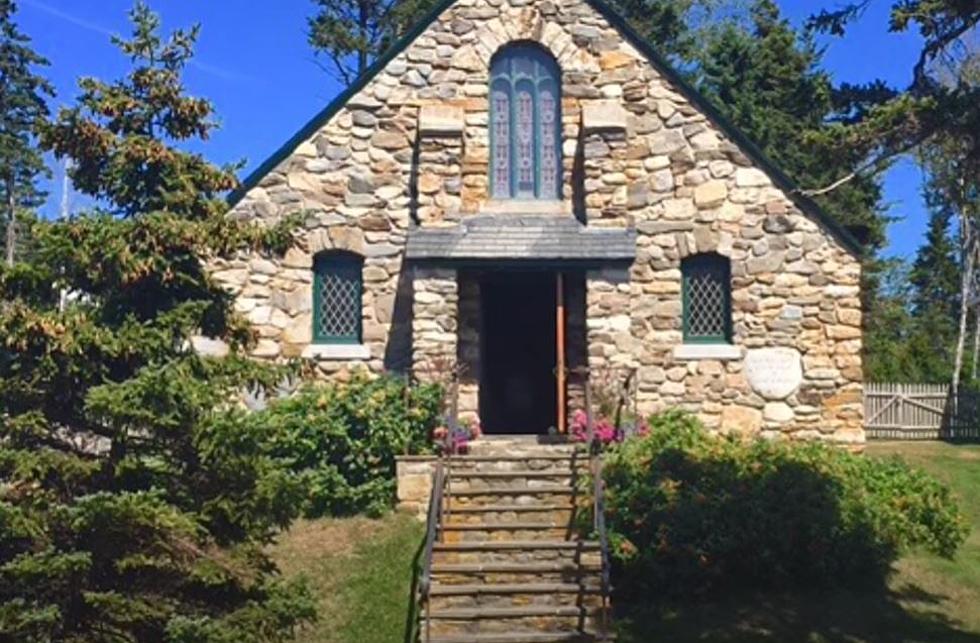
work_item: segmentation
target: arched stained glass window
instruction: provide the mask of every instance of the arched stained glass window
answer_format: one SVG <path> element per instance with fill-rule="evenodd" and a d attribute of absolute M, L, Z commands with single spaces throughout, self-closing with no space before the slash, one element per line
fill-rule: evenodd
<path fill-rule="evenodd" d="M 491 193 L 494 198 L 537 199 L 559 199 L 561 181 L 560 144 L 560 83 L 558 66 L 550 54 L 536 46 L 528 44 L 515 44 L 502 49 L 492 60 L 490 85 Z"/>

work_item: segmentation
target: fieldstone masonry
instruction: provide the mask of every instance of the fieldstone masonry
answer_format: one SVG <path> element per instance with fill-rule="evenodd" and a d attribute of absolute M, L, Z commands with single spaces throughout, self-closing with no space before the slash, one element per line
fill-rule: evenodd
<path fill-rule="evenodd" d="M 629 269 L 590 269 L 585 279 L 588 363 L 639 367 L 639 403 L 643 413 L 675 406 L 690 409 L 720 431 L 862 443 L 860 262 L 833 233 L 805 213 L 704 114 L 586 0 L 458 0 L 237 202 L 233 216 L 272 222 L 294 212 L 305 212 L 305 229 L 285 257 L 251 256 L 213 264 L 214 276 L 237 296 L 237 307 L 254 325 L 258 335 L 254 356 L 271 359 L 306 357 L 326 376 L 342 377 L 359 368 L 374 373 L 417 365 L 473 359 L 474 321 L 473 286 L 461 286 L 456 269 L 409 265 L 403 260 L 406 238 L 413 226 L 445 226 L 501 206 L 489 199 L 488 70 L 493 53 L 510 42 L 531 40 L 553 54 L 562 71 L 562 135 L 563 199 L 551 209 L 594 226 L 632 226 L 637 230 L 637 259 Z M 364 257 L 363 347 L 340 353 L 311 343 L 311 267 L 314 254 L 332 248 L 355 252 Z M 734 346 L 719 350 L 683 346 L 680 260 L 701 252 L 716 252 L 731 259 Z M 479 384 L 474 380 L 466 390 L 465 410 L 475 410 Z M 767 369 L 792 374 L 777 391 Z"/>

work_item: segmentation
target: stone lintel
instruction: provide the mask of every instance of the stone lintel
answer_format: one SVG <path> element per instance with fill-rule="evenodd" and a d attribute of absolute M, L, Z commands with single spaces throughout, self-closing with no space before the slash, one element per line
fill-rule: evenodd
<path fill-rule="evenodd" d="M 449 105 L 430 104 L 421 106 L 419 116 L 419 132 L 422 137 L 455 137 L 462 136 L 465 123 L 464 111 L 460 106 Z"/>
<path fill-rule="evenodd" d="M 582 110 L 582 123 L 584 130 L 588 132 L 597 131 L 612 131 L 625 132 L 627 126 L 628 114 L 618 101 L 610 100 L 598 100 L 584 103 Z"/>

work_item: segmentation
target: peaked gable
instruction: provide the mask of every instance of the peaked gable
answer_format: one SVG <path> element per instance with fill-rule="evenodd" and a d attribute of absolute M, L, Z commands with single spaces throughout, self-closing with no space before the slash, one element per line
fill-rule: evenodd
<path fill-rule="evenodd" d="M 841 224 L 811 199 L 804 195 L 798 185 L 768 158 L 762 150 L 743 132 L 717 109 L 715 105 L 689 83 L 651 44 L 640 37 L 621 15 L 603 0 L 582 0 L 596 11 L 623 37 L 625 41 L 643 55 L 649 63 L 680 95 L 717 126 L 722 133 L 736 144 L 741 152 L 758 168 L 804 213 L 824 227 L 849 253 L 859 257 L 863 254 L 863 248 L 858 240 Z M 441 15 L 460 0 L 443 0 L 383 54 L 377 58 L 371 66 L 244 179 L 240 187 L 229 195 L 230 205 L 235 206 L 272 171 L 291 155 L 302 143 L 309 140 L 335 116 L 382 71 L 417 39 L 426 32 Z"/>

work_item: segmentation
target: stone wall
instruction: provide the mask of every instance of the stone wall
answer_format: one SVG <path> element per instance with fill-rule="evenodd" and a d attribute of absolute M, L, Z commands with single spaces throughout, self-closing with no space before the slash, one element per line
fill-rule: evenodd
<path fill-rule="evenodd" d="M 273 221 L 293 212 L 306 212 L 306 232 L 285 258 L 245 258 L 215 266 L 216 276 L 238 296 L 238 307 L 254 323 L 260 336 L 255 356 L 277 358 L 304 355 L 316 360 L 322 372 L 342 375 L 357 367 L 376 372 L 409 364 L 438 355 L 459 359 L 456 331 L 460 291 L 454 275 L 422 276 L 402 268 L 403 247 L 409 226 L 446 226 L 496 205 L 488 199 L 488 74 L 491 57 L 502 45 L 519 40 L 536 42 L 553 54 L 562 70 L 563 199 L 557 208 L 593 225 L 635 226 L 639 232 L 636 262 L 628 272 L 590 271 L 586 284 L 589 364 L 638 366 L 642 412 L 677 406 L 690 409 L 721 430 L 767 435 L 779 433 L 850 442 L 861 441 L 860 264 L 833 235 L 805 213 L 759 169 L 596 11 L 583 0 L 461 0 L 448 9 L 327 122 L 246 194 L 233 210 L 235 216 Z M 332 247 L 364 255 L 364 345 L 359 352 L 334 353 L 309 343 L 309 267 L 314 253 Z M 682 346 L 680 261 L 687 255 L 710 250 L 732 259 L 734 348 L 701 354 Z M 791 392 L 774 391 L 745 361 L 790 373 L 796 385 Z M 464 328 L 460 341 L 473 341 Z"/>

